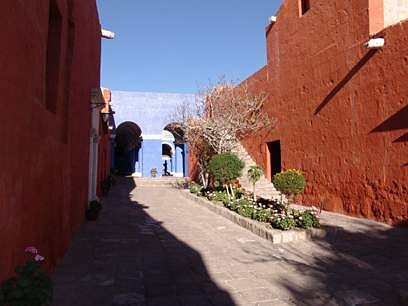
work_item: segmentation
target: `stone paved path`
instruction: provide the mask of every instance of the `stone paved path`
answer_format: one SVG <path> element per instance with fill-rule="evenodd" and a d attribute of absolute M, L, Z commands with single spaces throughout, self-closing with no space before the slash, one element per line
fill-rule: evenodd
<path fill-rule="evenodd" d="M 406 296 L 408 291 L 408 241 L 407 230 L 391 228 L 384 230 L 346 232 L 327 241 L 299 242 L 281 245 L 274 245 L 183 197 L 178 190 L 166 188 L 135 187 L 132 179 L 122 179 L 112 190 L 98 222 L 86 222 L 54 275 L 55 291 L 54 306 L 140 306 L 171 306 L 234 305 L 238 306 L 333 305 L 368 305 L 373 306 L 400 305 L 400 296 Z"/>

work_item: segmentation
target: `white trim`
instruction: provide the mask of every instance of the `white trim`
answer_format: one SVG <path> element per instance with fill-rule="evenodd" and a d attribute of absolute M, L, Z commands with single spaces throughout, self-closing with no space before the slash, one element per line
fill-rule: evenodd
<path fill-rule="evenodd" d="M 141 138 L 142 136 L 143 140 L 162 140 L 162 135 L 160 134 L 143 134 L 142 132 Z"/>

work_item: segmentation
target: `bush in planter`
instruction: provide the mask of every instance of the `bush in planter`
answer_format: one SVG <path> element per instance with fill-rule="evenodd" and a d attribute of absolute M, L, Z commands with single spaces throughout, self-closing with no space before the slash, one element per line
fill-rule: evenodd
<path fill-rule="evenodd" d="M 89 206 L 87 210 L 85 215 L 87 220 L 92 221 L 96 220 L 102 207 L 102 206 L 98 201 L 94 200 L 89 203 Z"/>
<path fill-rule="evenodd" d="M 289 216 L 283 215 L 284 216 L 280 216 L 274 217 L 271 221 L 271 223 L 272 227 L 277 229 L 284 230 L 288 230 L 293 228 L 296 227 L 296 222 L 293 218 L 293 216 Z"/>
<path fill-rule="evenodd" d="M 194 182 L 192 182 L 189 187 L 190 193 L 196 194 L 196 195 L 200 194 L 203 188 L 202 186 Z"/>
<path fill-rule="evenodd" d="M 276 189 L 287 196 L 292 200 L 294 196 L 295 196 L 303 192 L 306 184 L 305 179 L 303 175 L 300 170 L 291 169 L 274 175 L 273 179 L 273 183 Z"/>
<path fill-rule="evenodd" d="M 46 273 L 41 270 L 41 262 L 44 261 L 44 257 L 39 254 L 37 249 L 33 247 L 27 247 L 25 252 L 30 254 L 32 258 L 22 265 L 15 268 L 16 276 L 4 281 L 0 289 L 0 305 L 5 306 L 46 306 L 51 305 L 53 293 L 52 284 L 51 280 Z"/>
<path fill-rule="evenodd" d="M 210 201 L 215 201 L 222 202 L 225 206 L 225 204 L 229 203 L 230 200 L 228 194 L 224 191 L 216 191 L 209 193 L 207 197 Z"/>
<path fill-rule="evenodd" d="M 320 223 L 315 211 L 309 210 L 301 211 L 303 212 L 296 210 L 292 210 L 291 213 L 293 215 L 296 222 L 297 227 L 303 228 L 307 229 L 308 228 L 320 227 Z"/>
<path fill-rule="evenodd" d="M 244 162 L 240 160 L 238 156 L 234 154 L 230 153 L 223 153 L 221 154 L 217 154 L 212 157 L 208 164 L 208 169 L 219 183 L 225 186 L 228 194 L 235 198 L 234 191 L 232 185 L 232 181 L 240 176 L 244 167 Z"/>

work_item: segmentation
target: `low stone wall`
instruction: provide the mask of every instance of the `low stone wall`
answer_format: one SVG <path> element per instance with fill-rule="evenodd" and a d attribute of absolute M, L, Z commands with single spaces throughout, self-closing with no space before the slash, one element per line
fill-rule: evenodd
<path fill-rule="evenodd" d="M 340 227 L 332 227 L 322 226 L 321 228 L 301 229 L 285 231 L 274 229 L 266 224 L 244 217 L 226 208 L 221 204 L 216 204 L 204 198 L 195 195 L 189 192 L 189 190 L 180 190 L 181 193 L 187 198 L 192 200 L 219 215 L 244 228 L 261 237 L 270 241 L 274 244 L 284 243 L 317 238 L 323 238 L 329 235 L 335 234 L 339 231 L 344 230 Z"/>

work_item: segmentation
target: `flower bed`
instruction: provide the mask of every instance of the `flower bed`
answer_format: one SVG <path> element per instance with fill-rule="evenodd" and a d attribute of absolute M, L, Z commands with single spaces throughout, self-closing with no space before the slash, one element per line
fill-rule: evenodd
<path fill-rule="evenodd" d="M 204 197 L 213 202 L 221 203 L 227 208 L 244 217 L 261 222 L 270 224 L 273 228 L 281 230 L 288 230 L 296 228 L 304 229 L 320 227 L 319 216 L 319 212 L 316 208 L 301 210 L 291 208 L 281 203 L 259 197 L 255 202 L 253 199 L 253 194 L 244 191 L 240 189 L 235 189 L 235 199 L 232 199 L 223 188 L 217 188 L 210 190 L 205 190 L 198 184 L 192 183 L 190 186 L 190 192 L 200 197 Z"/>

